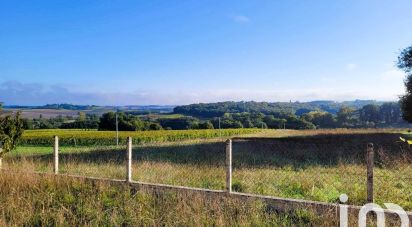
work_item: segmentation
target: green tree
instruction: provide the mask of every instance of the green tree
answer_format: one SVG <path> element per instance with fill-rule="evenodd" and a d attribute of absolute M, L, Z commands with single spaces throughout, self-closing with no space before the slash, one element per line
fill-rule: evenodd
<path fill-rule="evenodd" d="M 400 120 L 401 113 L 400 106 L 398 103 L 392 102 L 388 102 L 383 104 L 380 106 L 380 114 L 381 120 L 383 120 L 386 124 L 390 124 L 399 123 L 401 119 Z"/>
<path fill-rule="evenodd" d="M 290 115 L 286 120 L 286 128 L 291 129 L 315 129 L 316 127 L 315 125 L 310 122 L 309 122 L 294 115 Z"/>
<path fill-rule="evenodd" d="M 263 120 L 266 124 L 268 128 L 275 129 L 283 129 L 287 121 L 286 119 L 275 118 L 273 115 L 266 115 Z"/>
<path fill-rule="evenodd" d="M 322 111 L 311 111 L 311 112 L 303 114 L 301 117 L 305 120 L 312 123 L 318 128 L 332 128 L 336 126 L 336 122 L 332 114 Z"/>
<path fill-rule="evenodd" d="M 23 119 L 23 128 L 26 129 L 31 130 L 29 129 L 34 129 L 34 127 L 33 120 L 31 119 Z"/>
<path fill-rule="evenodd" d="M 162 130 L 162 126 L 158 123 L 150 123 L 149 125 L 149 129 L 152 130 Z"/>
<path fill-rule="evenodd" d="M 2 165 L 2 159 L 4 155 L 5 154 L 13 150 L 16 146 L 23 133 L 23 121 L 22 121 L 20 112 L 18 112 L 18 113 L 14 115 L 10 115 L 0 118 L 0 144 L 1 142 L 0 149 L 0 169 Z"/>
<path fill-rule="evenodd" d="M 402 117 L 407 121 L 412 124 L 412 46 L 405 48 L 401 53 L 398 58 L 398 62 L 397 67 L 405 71 L 407 74 L 406 78 L 404 82 L 406 88 L 406 92 L 400 99 L 400 104 L 402 111 Z"/>
<path fill-rule="evenodd" d="M 363 122 L 369 122 L 378 123 L 380 120 L 380 107 L 377 105 L 373 104 L 369 104 L 364 106 L 359 110 L 359 119 Z"/>
<path fill-rule="evenodd" d="M 199 129 L 214 129 L 214 128 L 213 124 L 209 121 L 205 121 L 201 123 L 199 123 Z"/>
<path fill-rule="evenodd" d="M 122 112 L 118 113 L 118 127 L 120 131 L 129 131 L 146 130 L 149 126 L 136 117 L 135 117 Z M 116 128 L 116 113 L 114 112 L 109 112 L 104 114 L 100 117 L 100 121 L 98 125 L 98 129 L 104 131 L 111 130 L 109 131 L 114 131 Z"/>
<path fill-rule="evenodd" d="M 355 125 L 356 121 L 356 120 L 354 117 L 355 110 L 353 108 L 347 107 L 341 107 L 337 113 L 337 122 L 340 127 L 352 127 Z"/>

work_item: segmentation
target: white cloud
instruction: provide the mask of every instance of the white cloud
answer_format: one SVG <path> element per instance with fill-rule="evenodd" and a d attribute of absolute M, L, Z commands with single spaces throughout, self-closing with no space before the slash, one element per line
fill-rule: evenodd
<path fill-rule="evenodd" d="M 348 63 L 346 66 L 347 70 L 352 71 L 356 70 L 357 69 L 357 65 L 353 63 Z"/>
<path fill-rule="evenodd" d="M 242 15 L 233 15 L 232 14 L 231 19 L 234 21 L 238 23 L 246 23 L 250 22 L 250 18 L 246 16 Z"/>

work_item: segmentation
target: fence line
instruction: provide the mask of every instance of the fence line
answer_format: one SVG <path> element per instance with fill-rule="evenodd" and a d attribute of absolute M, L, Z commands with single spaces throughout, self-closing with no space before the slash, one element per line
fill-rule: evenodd
<path fill-rule="evenodd" d="M 146 183 L 133 180 L 129 182 L 126 180 L 84 176 L 67 174 L 60 174 L 31 171 L 20 171 L 0 169 L 1 172 L 5 172 L 13 174 L 22 174 L 22 173 L 63 178 L 65 177 L 79 179 L 92 182 L 107 182 L 111 184 L 126 184 L 138 190 L 149 190 L 155 192 L 164 192 L 168 191 L 192 193 L 197 193 L 206 196 L 213 196 L 228 197 L 245 201 L 260 201 L 264 203 L 269 210 L 285 213 L 288 213 L 303 209 L 317 215 L 320 217 L 324 217 L 333 218 L 333 220 L 340 220 L 340 204 L 297 199 L 283 198 L 271 196 L 266 196 L 246 193 L 234 192 L 228 193 L 227 190 L 215 190 L 199 188 L 180 186 L 161 184 Z M 348 209 L 348 214 L 350 219 L 357 219 L 360 211 L 363 207 L 354 205 L 344 205 L 344 207 Z M 382 209 L 387 219 L 394 221 L 399 220 L 399 216 L 396 212 L 386 209 Z M 412 212 L 406 212 L 410 220 L 412 220 Z"/>
<path fill-rule="evenodd" d="M 226 141 L 226 186 L 225 190 L 214 190 L 206 189 L 162 184 L 146 183 L 132 180 L 132 138 L 128 137 L 126 156 L 126 179 L 124 180 L 105 178 L 81 176 L 77 175 L 63 174 L 59 173 L 59 139 L 56 135 L 54 138 L 54 165 L 54 169 L 53 173 L 35 172 L 26 172 L 24 173 L 36 174 L 44 176 L 50 175 L 58 177 L 68 177 L 88 180 L 91 181 L 106 181 L 112 183 L 128 184 L 139 189 L 148 189 L 156 191 L 172 190 L 179 191 L 193 192 L 211 195 L 222 196 L 227 196 L 244 200 L 259 200 L 264 202 L 271 209 L 282 212 L 288 212 L 300 209 L 306 209 L 320 215 L 331 215 L 339 221 L 339 204 L 297 199 L 283 198 L 253 194 L 236 192 L 232 192 L 232 142 L 233 138 Z M 373 185 L 374 151 L 373 144 L 369 143 L 366 150 L 367 164 L 367 202 L 373 202 Z M 345 205 L 352 217 L 356 216 L 361 208 L 360 206 L 350 205 Z M 398 218 L 396 213 L 385 209 L 384 212 L 394 219 Z M 412 219 L 412 212 L 407 212 L 410 219 Z M 0 168 L 0 171 L 14 172 L 12 171 L 3 169 Z M 23 172 L 21 171 L 13 171 L 15 172 Z M 240 138 L 243 140 L 247 138 Z"/>
<path fill-rule="evenodd" d="M 368 143 L 366 151 L 367 167 L 367 175 L 366 179 L 367 191 L 367 196 L 366 200 L 369 204 L 373 202 L 374 175 L 373 173 L 374 165 L 374 148 L 373 143 Z M 234 138 L 226 140 L 226 149 L 225 147 L 226 154 L 225 165 L 226 171 L 226 182 L 225 191 L 230 194 L 233 193 L 232 188 L 232 150 L 233 152 L 232 143 L 232 139 L 239 140 L 244 140 L 248 138 Z M 126 182 L 133 182 L 132 175 L 132 150 L 133 146 L 132 141 L 132 137 L 128 137 L 127 141 L 126 160 Z M 58 136 L 55 136 L 54 147 L 54 174 L 59 174 L 59 140 Z"/>

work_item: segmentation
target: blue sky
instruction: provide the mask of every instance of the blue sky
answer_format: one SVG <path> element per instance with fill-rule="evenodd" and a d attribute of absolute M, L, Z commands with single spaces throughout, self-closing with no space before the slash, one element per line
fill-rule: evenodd
<path fill-rule="evenodd" d="M 403 91 L 403 74 L 394 67 L 397 55 L 402 48 L 412 45 L 411 13 L 412 1 L 368 1 L 364 0 L 318 1 L 274 1 L 241 1 L 120 1 L 23 1 L 4 0 L 0 2 L 0 100 L 8 104 L 34 105 L 50 103 L 64 103 L 110 105 L 177 104 L 231 100 L 277 101 L 343 100 L 362 99 L 395 100 Z"/>

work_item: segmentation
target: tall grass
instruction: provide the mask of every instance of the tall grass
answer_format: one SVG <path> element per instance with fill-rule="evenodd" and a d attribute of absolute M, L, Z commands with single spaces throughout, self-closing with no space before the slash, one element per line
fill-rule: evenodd
<path fill-rule="evenodd" d="M 196 193 L 184 192 L 174 192 L 156 193 L 148 191 L 137 191 L 127 185 L 114 185 L 107 182 L 90 182 L 78 179 L 49 177 L 23 174 L 13 174 L 2 172 L 0 176 L 0 226 L 7 226 L 273 226 L 336 225 L 335 221 L 312 215 L 308 212 L 300 211 L 288 214 L 279 214 L 269 211 L 263 203 L 256 201 L 240 201 L 234 198 L 214 197 Z"/>
<path fill-rule="evenodd" d="M 375 132 L 352 134 L 336 133 L 311 135 L 281 138 L 274 140 L 239 140 L 233 142 L 233 187 L 235 191 L 283 197 L 313 200 L 327 202 L 337 202 L 340 194 L 348 194 L 350 204 L 363 205 L 366 201 L 366 181 L 365 150 L 367 142 L 374 142 L 376 150 L 375 189 L 375 198 L 378 203 L 391 202 L 399 204 L 408 210 L 412 210 L 412 178 L 408 177 L 412 174 L 412 154 L 409 148 L 397 142 L 398 134 Z M 133 150 L 133 174 L 134 180 L 151 183 L 157 183 L 213 189 L 225 189 L 225 146 L 221 140 L 204 141 L 152 144 L 135 146 Z M 125 147 L 81 147 L 73 148 L 63 147 L 60 159 L 61 173 L 125 179 Z M 7 157 L 5 167 L 28 169 L 28 165 L 39 171 L 52 171 L 52 148 L 20 147 L 18 151 L 20 155 Z M 26 155 L 37 153 L 37 155 Z"/>
<path fill-rule="evenodd" d="M 410 148 L 398 142 L 397 130 L 356 130 L 300 131 L 287 130 L 283 131 L 265 131 L 263 136 L 285 138 L 268 139 L 238 140 L 233 142 L 233 187 L 235 191 L 329 202 L 336 202 L 341 193 L 349 194 L 349 204 L 364 205 L 366 196 L 366 169 L 365 165 L 366 143 L 374 142 L 376 151 L 375 170 L 375 199 L 379 204 L 390 202 L 398 204 L 407 210 L 412 210 L 412 152 Z M 68 178 L 36 177 L 24 174 L 12 175 L 1 172 L 0 177 L 0 225 L 73 226 L 117 225 L 192 226 L 206 225 L 219 226 L 263 226 L 327 226 L 336 225 L 335 221 L 324 217 L 316 217 L 305 211 L 297 211 L 291 214 L 276 214 L 259 202 L 243 202 L 231 198 L 219 199 L 202 196 L 197 194 L 177 193 L 158 194 L 147 191 L 137 192 L 125 185 L 112 185 L 105 183 L 92 183 Z M 151 183 L 160 183 L 214 189 L 223 189 L 225 173 L 225 146 L 221 138 L 208 140 L 172 141 L 138 145 L 133 148 L 133 179 Z M 104 146 L 72 147 L 62 146 L 60 159 L 61 173 L 125 179 L 125 147 Z M 24 147 L 20 146 L 17 151 L 6 156 L 4 167 L 11 169 L 52 172 L 52 146 Z"/>

